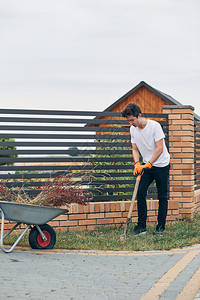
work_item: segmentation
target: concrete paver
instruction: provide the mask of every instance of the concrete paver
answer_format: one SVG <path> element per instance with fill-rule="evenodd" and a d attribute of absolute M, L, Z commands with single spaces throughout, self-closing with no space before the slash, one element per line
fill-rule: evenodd
<path fill-rule="evenodd" d="M 122 299 L 141 299 L 147 295 L 150 289 L 182 259 L 191 251 L 196 251 L 194 257 L 163 292 L 160 299 L 176 299 L 187 283 L 200 266 L 200 245 L 198 246 L 181 250 L 146 252 L 114 252 L 92 251 L 75 251 L 59 250 L 39 251 L 35 250 L 18 248 L 9 254 L 6 254 L 0 251 L 0 299 L 58 299 L 109 299 Z M 187 299 L 198 299 L 198 289 L 195 295 Z"/>

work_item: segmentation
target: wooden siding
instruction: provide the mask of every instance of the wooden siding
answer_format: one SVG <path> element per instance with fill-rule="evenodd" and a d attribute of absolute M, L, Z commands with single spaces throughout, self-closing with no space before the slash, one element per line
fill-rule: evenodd
<path fill-rule="evenodd" d="M 130 103 L 135 103 L 139 105 L 143 113 L 162 113 L 162 106 L 165 105 L 169 105 L 169 103 L 165 101 L 154 93 L 146 88 L 147 87 L 142 86 L 135 91 L 130 95 L 115 106 L 109 111 L 116 112 L 122 112 L 125 107 Z"/>

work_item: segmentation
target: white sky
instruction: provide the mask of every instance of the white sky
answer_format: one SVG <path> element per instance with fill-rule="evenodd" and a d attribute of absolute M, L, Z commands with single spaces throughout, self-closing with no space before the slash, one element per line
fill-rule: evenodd
<path fill-rule="evenodd" d="M 155 88 L 170 95 L 183 104 L 194 105 L 196 114 L 200 114 L 200 0 L 72 0 L 0 0 L 0 36 L 1 40 L 0 53 L 0 92 L 1 108 L 23 108 L 77 110 L 91 110 L 102 111 L 143 80 Z"/>

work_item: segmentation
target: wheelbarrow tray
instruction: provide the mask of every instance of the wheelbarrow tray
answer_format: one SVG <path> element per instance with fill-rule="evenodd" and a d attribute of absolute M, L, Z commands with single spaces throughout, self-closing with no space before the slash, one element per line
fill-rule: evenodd
<path fill-rule="evenodd" d="M 13 221 L 21 223 L 24 223 L 28 225 L 34 224 L 35 225 L 41 225 L 46 223 L 60 215 L 68 212 L 68 209 L 55 208 L 43 206 L 40 206 L 25 204 L 18 203 L 5 201 L 0 201 L 0 207 L 4 213 L 5 217 L 6 220 Z M 1 219 L 1 215 L 0 213 L 0 217 Z"/>
<path fill-rule="evenodd" d="M 46 232 L 48 230 L 53 231 L 53 228 L 49 229 L 50 225 L 44 223 L 46 223 L 60 215 L 68 212 L 68 209 L 55 208 L 47 207 L 32 205 L 18 203 L 5 201 L 0 201 L 0 218 L 2 219 L 1 223 L 0 246 L 4 252 L 8 253 L 12 251 L 24 235 L 33 224 L 34 226 L 29 235 L 29 239 L 32 231 L 32 237 L 36 238 L 34 231 L 34 228 L 36 228 L 44 241 L 48 240 L 49 243 L 51 242 L 52 234 L 51 232 L 51 238 L 47 239 L 41 228 L 45 228 Z M 22 223 L 26 224 L 25 228 L 21 234 L 10 248 L 11 249 L 5 249 L 2 241 Z M 4 235 L 4 224 L 5 219 L 11 221 L 18 222 Z M 54 237 L 53 243 L 47 245 L 46 244 L 42 245 L 43 249 L 45 247 L 50 249 L 55 245 L 56 238 Z M 41 246 L 41 241 L 40 244 Z"/>

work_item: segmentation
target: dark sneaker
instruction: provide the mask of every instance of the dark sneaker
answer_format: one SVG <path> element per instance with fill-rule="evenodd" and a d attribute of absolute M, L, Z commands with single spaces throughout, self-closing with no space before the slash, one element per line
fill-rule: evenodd
<path fill-rule="evenodd" d="M 145 234 L 146 232 L 146 228 L 140 227 L 142 226 L 137 225 L 137 227 L 136 225 L 134 229 L 130 234 L 136 235 Z"/>
<path fill-rule="evenodd" d="M 164 229 L 161 227 L 156 227 L 156 231 L 152 233 L 154 234 L 152 235 L 162 235 L 164 233 Z"/>

